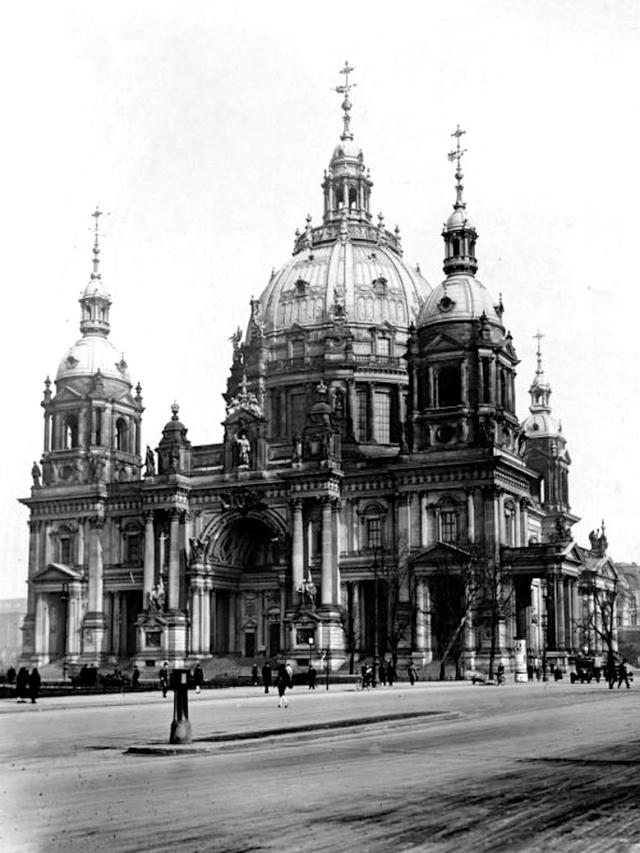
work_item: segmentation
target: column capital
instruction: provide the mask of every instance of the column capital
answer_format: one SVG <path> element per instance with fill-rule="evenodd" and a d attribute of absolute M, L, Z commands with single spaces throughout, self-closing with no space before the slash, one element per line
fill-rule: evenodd
<path fill-rule="evenodd" d="M 153 523 L 154 517 L 154 511 L 149 509 L 143 511 L 143 516 L 145 523 Z"/>
<path fill-rule="evenodd" d="M 104 528 L 105 522 L 104 517 L 100 516 L 92 516 L 88 518 L 88 520 L 91 527 L 92 528 L 100 530 Z"/>

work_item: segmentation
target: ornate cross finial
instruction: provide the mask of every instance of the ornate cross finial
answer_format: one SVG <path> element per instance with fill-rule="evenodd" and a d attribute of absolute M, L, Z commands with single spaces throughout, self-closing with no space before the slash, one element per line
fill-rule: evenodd
<path fill-rule="evenodd" d="M 448 160 L 451 162 L 456 161 L 456 170 L 455 174 L 456 182 L 456 203 L 454 207 L 458 209 L 465 207 L 462 197 L 463 186 L 461 182 L 463 177 L 461 169 L 461 159 L 467 149 L 461 149 L 460 142 L 461 136 L 467 132 L 463 130 L 457 124 L 456 130 L 450 135 L 456 138 L 456 149 L 448 153 Z"/>
<path fill-rule="evenodd" d="M 542 367 L 541 350 L 540 343 L 544 335 L 538 330 L 536 334 L 532 337 L 537 340 L 537 350 L 536 354 L 537 358 L 537 368 L 536 372 L 539 376 L 543 371 Z"/>
<path fill-rule="evenodd" d="M 178 420 L 179 406 L 178 402 L 174 402 L 171 407 L 172 415 L 172 420 Z"/>
<path fill-rule="evenodd" d="M 91 276 L 91 280 L 100 279 L 99 266 L 99 255 L 100 251 L 99 246 L 99 218 L 103 213 L 97 204 L 95 211 L 90 215 L 95 219 L 94 231 L 93 262 L 93 270 Z"/>
<path fill-rule="evenodd" d="M 349 74 L 355 70 L 345 60 L 345 66 L 338 72 L 344 75 L 345 81 L 343 85 L 336 86 L 334 90 L 338 93 L 344 95 L 344 99 L 342 103 L 342 108 L 344 113 L 343 118 L 344 127 L 341 137 L 342 140 L 353 140 L 353 134 L 350 130 L 350 117 L 349 113 L 352 106 L 348 92 L 358 84 L 353 83 L 349 83 Z"/>

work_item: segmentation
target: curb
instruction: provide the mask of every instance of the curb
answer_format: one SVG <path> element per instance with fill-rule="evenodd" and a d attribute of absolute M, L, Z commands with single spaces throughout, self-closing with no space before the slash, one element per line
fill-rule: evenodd
<path fill-rule="evenodd" d="M 448 711 L 416 711 L 354 718 L 286 727 L 280 727 L 240 732 L 231 732 L 199 738 L 188 744 L 161 744 L 135 745 L 126 749 L 124 754 L 143 755 L 172 755 L 207 752 L 209 748 L 206 744 L 213 744 L 255 740 L 286 735 L 306 733 L 316 731 L 327 731 L 392 721 L 399 721 L 415 719 L 434 718 L 444 720 L 457 718 L 459 714 Z"/>

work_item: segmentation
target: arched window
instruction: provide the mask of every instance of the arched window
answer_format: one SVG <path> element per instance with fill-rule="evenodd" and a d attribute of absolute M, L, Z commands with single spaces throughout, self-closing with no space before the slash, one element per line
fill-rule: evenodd
<path fill-rule="evenodd" d="M 64 426 L 64 449 L 70 449 L 78 446 L 78 422 L 77 415 L 67 415 Z"/>
<path fill-rule="evenodd" d="M 122 417 L 117 419 L 116 424 L 116 450 L 124 452 L 127 452 L 128 448 L 127 442 L 128 434 L 128 426 L 126 420 Z"/>
<path fill-rule="evenodd" d="M 456 364 L 443 366 L 438 373 L 438 405 L 441 407 L 459 405 L 461 401 L 460 367 Z"/>

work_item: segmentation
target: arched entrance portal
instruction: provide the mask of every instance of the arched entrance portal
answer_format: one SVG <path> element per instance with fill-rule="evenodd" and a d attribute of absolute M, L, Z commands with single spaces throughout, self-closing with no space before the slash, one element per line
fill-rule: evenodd
<path fill-rule="evenodd" d="M 257 514 L 238 515 L 225 519 L 224 526 L 213 532 L 209 540 L 212 544 L 209 559 L 212 570 L 211 611 L 211 652 L 219 655 L 232 654 L 251 659 L 259 655 L 275 656 L 286 647 L 285 614 L 290 602 L 291 587 L 288 542 L 284 530 L 269 519 Z"/>

